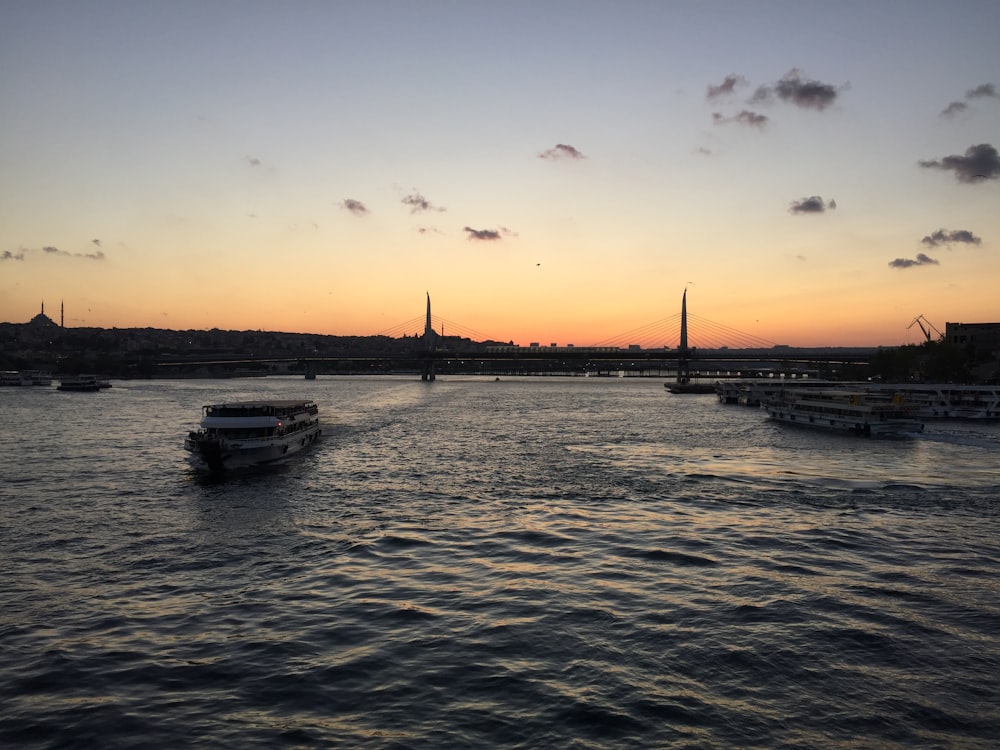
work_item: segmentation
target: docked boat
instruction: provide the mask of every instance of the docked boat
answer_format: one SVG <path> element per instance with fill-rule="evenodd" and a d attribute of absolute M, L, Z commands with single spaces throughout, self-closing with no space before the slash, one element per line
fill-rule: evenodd
<path fill-rule="evenodd" d="M 993 385 L 967 385 L 920 383 L 897 386 L 885 385 L 871 385 L 871 391 L 884 393 L 893 388 L 904 394 L 907 403 L 918 411 L 920 417 L 926 419 L 1000 420 L 1000 387 Z"/>
<path fill-rule="evenodd" d="M 698 382 L 687 381 L 683 382 L 677 382 L 665 383 L 664 386 L 671 394 L 711 394 L 716 392 L 716 384 L 709 382 Z"/>
<path fill-rule="evenodd" d="M 66 376 L 60 379 L 60 383 L 57 389 L 61 391 L 86 392 L 94 392 L 99 390 L 103 387 L 110 387 L 110 383 L 105 384 L 94 375 L 90 374 L 80 374 L 78 375 Z"/>
<path fill-rule="evenodd" d="M 5 386 L 50 386 L 52 382 L 52 377 L 49 372 L 37 370 L 25 370 L 20 372 L 10 371 L 6 371 L 0 374 L 0 385 Z"/>
<path fill-rule="evenodd" d="M 199 430 L 190 432 L 183 445 L 190 454 L 189 459 L 195 468 L 214 472 L 261 465 L 281 460 L 307 448 L 321 436 L 318 408 L 314 402 L 302 400 L 275 400 L 271 401 L 247 401 L 204 406 Z"/>
<path fill-rule="evenodd" d="M 899 394 L 888 400 L 872 398 L 870 394 L 840 390 L 796 389 L 791 388 L 781 391 L 761 405 L 772 419 L 785 423 L 870 436 L 904 436 L 923 431 L 923 425 Z"/>

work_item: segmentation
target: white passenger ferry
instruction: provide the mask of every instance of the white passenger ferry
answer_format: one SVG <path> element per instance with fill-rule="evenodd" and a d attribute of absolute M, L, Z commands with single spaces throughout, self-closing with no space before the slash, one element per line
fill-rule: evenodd
<path fill-rule="evenodd" d="M 37 370 L 25 370 L 20 372 L 10 371 L 6 371 L 0 374 L 0 385 L 5 386 L 50 386 L 52 382 L 52 377 L 49 372 Z"/>
<path fill-rule="evenodd" d="M 917 410 L 921 418 L 930 419 L 991 420 L 1000 420 L 1000 387 L 993 385 L 967 385 L 923 383 L 895 386 L 895 389 L 904 394 L 907 404 Z M 891 384 L 871 386 L 872 392 L 886 392 L 893 389 Z"/>
<path fill-rule="evenodd" d="M 204 406 L 200 430 L 192 431 L 185 440 L 184 447 L 190 454 L 189 459 L 195 468 L 215 472 L 276 462 L 305 449 L 317 440 L 321 433 L 318 408 L 314 402 L 302 400 L 277 400 L 273 401 L 247 401 Z"/>
<path fill-rule="evenodd" d="M 903 436 L 923 431 L 923 425 L 906 404 L 901 396 L 894 396 L 891 401 L 875 398 L 870 394 L 840 390 L 790 389 L 783 390 L 761 404 L 772 419 L 791 424 L 871 436 Z"/>

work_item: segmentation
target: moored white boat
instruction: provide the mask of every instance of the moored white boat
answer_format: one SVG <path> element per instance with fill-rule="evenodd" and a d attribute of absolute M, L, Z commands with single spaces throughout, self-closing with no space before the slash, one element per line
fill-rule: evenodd
<path fill-rule="evenodd" d="M 0 385 L 5 386 L 50 386 L 52 382 L 52 376 L 48 371 L 35 370 L 7 371 L 0 373 Z"/>
<path fill-rule="evenodd" d="M 314 402 L 306 400 L 275 400 L 271 401 L 245 401 L 204 406 L 200 430 L 190 432 L 183 444 L 195 469 L 217 472 L 272 463 L 293 455 L 314 443 L 321 435 L 318 408 Z"/>
<path fill-rule="evenodd" d="M 993 385 L 967 385 L 923 383 L 896 386 L 888 385 L 874 385 L 869 388 L 874 393 L 886 393 L 894 390 L 903 394 L 907 404 L 917 411 L 920 417 L 926 419 L 1000 420 L 1000 387 Z"/>
<path fill-rule="evenodd" d="M 840 390 L 790 389 L 782 391 L 762 403 L 762 407 L 772 419 L 791 424 L 871 436 L 905 436 L 923 431 L 923 425 L 899 395 L 889 401 L 871 398 L 869 394 Z"/>

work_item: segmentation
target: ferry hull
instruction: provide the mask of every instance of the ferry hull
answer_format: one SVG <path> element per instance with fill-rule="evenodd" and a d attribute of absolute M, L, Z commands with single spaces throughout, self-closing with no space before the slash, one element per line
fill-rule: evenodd
<path fill-rule="evenodd" d="M 190 463 L 197 471 L 218 472 L 265 465 L 281 461 L 306 449 L 319 439 L 321 431 L 317 405 L 309 401 L 280 400 L 276 401 L 248 401 L 203 406 L 204 415 L 200 430 L 190 432 L 183 443 Z"/>
<path fill-rule="evenodd" d="M 903 417 L 871 420 L 862 415 L 847 417 L 799 413 L 779 405 L 766 405 L 764 408 L 771 419 L 787 424 L 872 437 L 903 437 L 924 431 L 924 426 L 919 420 Z"/>
<path fill-rule="evenodd" d="M 185 440 L 185 448 L 189 453 L 189 461 L 194 468 L 204 471 L 219 472 L 265 465 L 280 461 L 307 449 L 320 438 L 321 432 L 319 425 L 302 431 L 287 439 L 269 441 L 265 444 L 249 444 L 245 441 L 228 441 L 224 438 L 190 437 Z"/>

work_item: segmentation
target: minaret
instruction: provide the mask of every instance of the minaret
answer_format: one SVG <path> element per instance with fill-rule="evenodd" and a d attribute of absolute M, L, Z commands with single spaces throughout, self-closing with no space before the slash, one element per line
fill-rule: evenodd
<path fill-rule="evenodd" d="M 60 316 L 60 327 L 64 328 L 64 301 L 61 301 Z"/>

